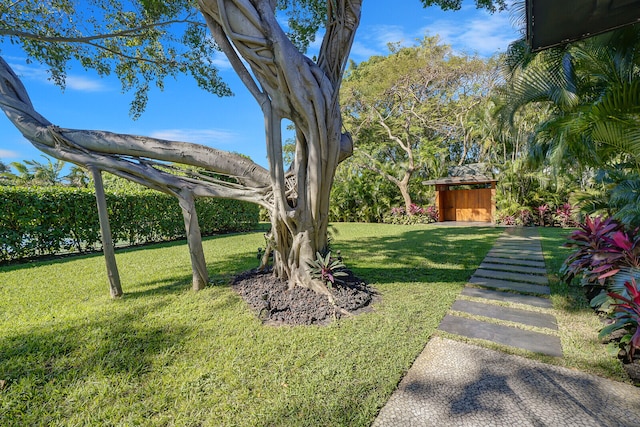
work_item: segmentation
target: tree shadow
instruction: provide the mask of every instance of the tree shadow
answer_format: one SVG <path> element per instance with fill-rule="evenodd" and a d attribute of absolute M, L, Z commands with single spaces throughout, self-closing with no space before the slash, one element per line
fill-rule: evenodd
<path fill-rule="evenodd" d="M 529 361 L 518 357 L 499 354 L 495 357 L 487 350 L 473 351 L 474 347 L 470 346 L 448 378 L 443 378 L 443 373 L 452 365 L 439 359 L 452 357 L 443 353 L 429 356 L 436 360 L 430 367 L 414 376 L 409 376 L 401 382 L 395 402 L 400 406 L 429 408 L 429 415 L 440 422 L 473 419 L 479 424 L 516 424 L 520 421 L 542 426 L 555 424 L 570 418 L 578 425 L 636 425 L 640 420 L 640 395 L 624 398 L 634 387 L 623 384 L 616 387 L 609 385 L 608 381 L 562 368 Z M 429 424 L 430 419 L 425 415 L 421 422 Z"/>
<path fill-rule="evenodd" d="M 0 343 L 0 378 L 6 382 L 5 389 L 22 382 L 33 393 L 48 384 L 69 384 L 92 376 L 125 375 L 131 378 L 139 377 L 152 370 L 155 357 L 180 344 L 189 331 L 187 327 L 174 324 L 170 327 L 157 325 L 143 319 L 147 314 L 163 307 L 165 302 L 146 306 L 144 310 L 133 311 L 113 317 L 102 316 L 102 318 L 89 321 L 76 320 L 64 322 L 58 322 L 47 328 L 38 327 L 16 334 L 8 334 Z"/>
<path fill-rule="evenodd" d="M 381 283 L 404 282 L 455 282 L 467 280 L 480 263 L 492 246 L 495 239 L 500 231 L 494 228 L 479 227 L 475 228 L 434 228 L 404 232 L 392 237 L 371 237 L 335 243 L 335 248 L 341 250 L 347 264 L 360 277 L 366 281 Z M 374 256 L 378 264 L 373 267 L 368 266 Z"/>

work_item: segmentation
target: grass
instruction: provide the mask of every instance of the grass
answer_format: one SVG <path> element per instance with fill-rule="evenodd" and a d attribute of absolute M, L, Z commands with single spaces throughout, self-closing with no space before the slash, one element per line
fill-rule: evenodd
<path fill-rule="evenodd" d="M 204 245 L 213 285 L 197 293 L 190 291 L 189 258 L 184 241 L 120 251 L 116 254 L 126 296 L 120 300 L 110 300 L 103 258 L 96 255 L 0 267 L 0 419 L 3 426 L 45 425 L 254 426 L 369 426 L 424 346 L 468 279 L 502 230 L 490 228 L 454 228 L 368 224 L 337 224 L 333 229 L 333 250 L 341 250 L 346 264 L 375 287 L 383 296 L 372 312 L 345 319 L 325 327 L 264 327 L 228 285 L 232 275 L 256 266 L 256 249 L 264 244 L 262 232 L 206 238 Z M 521 355 L 623 381 L 626 377 L 619 362 L 608 354 L 597 338 L 600 323 L 589 307 L 579 287 L 562 284 L 555 273 L 570 251 L 562 247 L 567 230 L 540 229 L 551 284 L 552 300 L 565 356 L 560 359 L 525 353 Z"/>
<path fill-rule="evenodd" d="M 3 425 L 109 425 L 350 426 L 369 425 L 435 330 L 465 282 L 488 251 L 501 230 L 489 228 L 451 228 L 365 224 L 336 224 L 333 248 L 341 250 L 347 265 L 377 288 L 383 297 L 372 312 L 342 320 L 325 327 L 264 327 L 227 285 L 233 275 L 256 265 L 256 250 L 264 244 L 261 232 L 205 239 L 205 252 L 214 285 L 198 293 L 190 291 L 189 257 L 184 242 L 118 251 L 117 257 L 125 298 L 111 301 L 102 256 L 86 256 L 0 268 L 0 417 Z"/>

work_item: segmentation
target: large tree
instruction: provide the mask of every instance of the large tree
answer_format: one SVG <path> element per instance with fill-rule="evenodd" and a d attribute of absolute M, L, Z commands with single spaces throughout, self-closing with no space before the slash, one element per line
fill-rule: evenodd
<path fill-rule="evenodd" d="M 415 174 L 420 171 L 423 178 L 438 178 L 448 165 L 476 162 L 479 153 L 476 128 L 472 122 L 473 112 L 486 101 L 495 81 L 495 66 L 492 61 L 453 53 L 450 47 L 441 43 L 437 36 L 424 38 L 418 46 L 400 48 L 391 44 L 389 56 L 376 56 L 360 64 L 352 64 L 347 71 L 341 96 L 346 126 L 352 130 L 357 147 L 354 161 L 362 167 L 375 172 L 396 186 L 403 198 L 406 211 L 410 211 L 412 200 L 410 185 Z"/>
<path fill-rule="evenodd" d="M 362 0 L 186 0 L 167 2 L 152 0 L 133 2 L 114 0 L 85 2 L 80 8 L 68 0 L 49 2 L 15 2 L 1 6 L 0 35 L 20 44 L 31 57 L 49 65 L 53 79 L 63 85 L 66 65 L 72 58 L 104 74 L 114 71 L 120 78 L 125 89 L 135 88 L 134 115 L 143 109 L 150 82 L 160 86 L 165 76 L 188 71 L 204 89 L 223 95 L 230 91 L 219 79 L 211 62 L 213 49 L 221 49 L 263 111 L 269 166 L 268 170 L 241 156 L 194 144 L 99 131 L 59 128 L 37 113 L 20 81 L 5 61 L 0 61 L 0 104 L 9 118 L 36 147 L 54 157 L 99 171 L 106 171 L 175 196 L 183 208 L 194 273 L 194 288 L 205 286 L 207 276 L 193 201 L 195 197 L 225 197 L 257 203 L 269 211 L 272 225 L 270 246 L 274 253 L 274 275 L 329 295 L 328 289 L 309 274 L 308 262 L 327 246 L 329 196 L 337 164 L 352 153 L 351 137 L 343 132 L 338 97 L 344 69 L 360 18 Z M 281 122 L 285 118 L 295 125 L 295 161 L 286 171 L 283 162 Z M 166 167 L 167 162 L 177 165 L 193 166 L 235 178 L 231 181 L 215 179 L 183 169 L 176 174 Z M 301 52 L 323 25 L 324 33 L 317 59 L 312 60 Z M 448 9 L 459 9 L 462 0 L 421 0 L 425 6 L 436 4 Z M 493 10 L 504 6 L 504 0 L 476 0 L 476 5 Z M 276 14 L 281 12 L 288 15 L 289 33 L 283 30 Z M 176 25 L 185 27 L 180 37 Z M 206 27 L 214 38 L 207 37 Z"/>

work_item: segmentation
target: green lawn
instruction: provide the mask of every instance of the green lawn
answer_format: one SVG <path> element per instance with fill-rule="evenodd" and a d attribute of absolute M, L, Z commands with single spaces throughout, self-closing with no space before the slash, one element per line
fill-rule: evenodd
<path fill-rule="evenodd" d="M 103 258 L 92 256 L 0 268 L 0 419 L 3 425 L 272 425 L 347 426 L 369 425 L 428 340 L 467 279 L 485 255 L 500 231 L 495 229 L 413 227 L 363 224 L 338 224 L 333 231 L 333 249 L 340 249 L 348 266 L 378 289 L 383 299 L 372 312 L 340 321 L 326 327 L 264 327 L 227 285 L 231 276 L 256 265 L 255 251 L 265 243 L 261 233 L 215 237 L 205 240 L 205 251 L 215 285 L 197 293 L 190 291 L 189 257 L 184 242 L 117 252 L 117 259 L 126 296 L 122 300 L 110 301 Z"/>
<path fill-rule="evenodd" d="M 336 322 L 326 327 L 263 327 L 228 285 L 231 275 L 256 266 L 256 249 L 264 244 L 262 233 L 212 237 L 204 242 L 210 272 L 215 285 L 197 293 L 190 291 L 191 272 L 185 243 L 166 244 L 117 252 L 125 298 L 111 301 L 102 256 L 89 256 L 0 268 L 0 424 L 10 426 L 38 425 L 327 426 L 368 426 L 435 330 L 441 319 L 502 230 L 490 228 L 455 228 L 369 224 L 337 224 L 333 231 L 333 250 L 341 250 L 347 265 L 381 292 L 382 299 L 371 312 Z M 559 316 L 560 328 L 572 328 L 593 316 L 571 302 L 572 295 L 554 281 L 554 305 L 564 313 Z M 616 377 L 612 362 L 591 358 L 592 347 L 577 343 L 569 365 L 599 373 L 598 363 L 604 363 L 603 374 Z M 548 265 L 558 265 L 566 254 L 558 247 L 564 234 L 551 230 L 542 230 Z M 582 335 L 562 332 L 564 350 Z"/>

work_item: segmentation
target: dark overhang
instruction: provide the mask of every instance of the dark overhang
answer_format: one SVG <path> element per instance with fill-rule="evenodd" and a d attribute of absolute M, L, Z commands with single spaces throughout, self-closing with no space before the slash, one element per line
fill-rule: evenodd
<path fill-rule="evenodd" d="M 527 26 L 527 39 L 533 51 L 536 51 L 578 40 L 618 28 L 623 26 L 640 22 L 640 0 L 526 0 Z"/>

